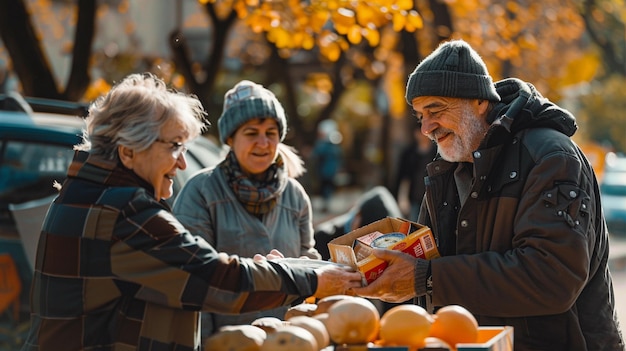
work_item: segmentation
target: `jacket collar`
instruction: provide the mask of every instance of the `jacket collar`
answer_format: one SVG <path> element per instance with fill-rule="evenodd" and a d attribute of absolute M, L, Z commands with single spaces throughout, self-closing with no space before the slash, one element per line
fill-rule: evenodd
<path fill-rule="evenodd" d="M 154 189 L 152 185 L 140 177 L 134 172 L 126 167 L 118 160 L 109 160 L 85 151 L 76 151 L 72 162 L 68 170 L 68 178 L 78 178 L 93 182 L 100 183 L 109 186 L 142 187 L 150 194 L 154 194 Z"/>
<path fill-rule="evenodd" d="M 522 130 L 530 128 L 549 128 L 554 129 L 570 137 L 575 133 L 578 127 L 574 116 L 568 111 L 556 105 L 540 94 L 533 85 L 516 78 L 509 78 L 495 83 L 496 89 L 501 98 L 500 102 L 496 103 L 488 118 L 492 126 L 491 130 L 502 128 L 510 134 L 515 134 Z M 494 132 L 490 131 L 488 138 Z"/>

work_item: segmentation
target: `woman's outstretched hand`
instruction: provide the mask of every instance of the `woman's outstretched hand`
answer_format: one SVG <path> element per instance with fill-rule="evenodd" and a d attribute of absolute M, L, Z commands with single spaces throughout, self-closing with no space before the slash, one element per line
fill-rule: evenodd
<path fill-rule="evenodd" d="M 352 289 L 357 288 L 362 286 L 362 274 L 359 272 L 348 266 L 338 265 L 328 265 L 315 269 L 315 271 L 318 277 L 318 284 L 314 296 L 317 298 L 321 298 L 333 295 L 346 295 L 351 294 Z"/>
<path fill-rule="evenodd" d="M 253 258 L 256 261 L 271 260 L 280 258 L 284 258 L 284 256 L 280 251 L 276 249 L 272 249 L 266 256 L 264 256 L 260 254 L 255 254 Z"/>

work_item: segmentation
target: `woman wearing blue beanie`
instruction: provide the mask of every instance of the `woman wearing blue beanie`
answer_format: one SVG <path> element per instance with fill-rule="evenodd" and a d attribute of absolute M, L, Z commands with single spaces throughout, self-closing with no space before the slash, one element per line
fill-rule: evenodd
<path fill-rule="evenodd" d="M 218 121 L 220 140 L 230 148 L 226 158 L 214 168 L 206 169 L 197 174 L 185 184 L 174 205 L 174 212 L 189 231 L 203 237 L 219 251 L 251 258 L 256 253 L 265 254 L 276 248 L 286 257 L 305 257 L 316 259 L 321 257 L 314 247 L 311 201 L 301 184 L 295 179 L 304 172 L 303 162 L 292 148 L 282 143 L 287 130 L 287 122 L 283 107 L 271 91 L 251 81 L 243 80 L 225 94 L 224 109 Z M 203 337 L 207 336 L 223 325 L 246 324 L 261 316 L 272 316 L 283 318 L 286 308 L 279 308 L 274 310 L 238 315 L 205 314 L 203 322 Z"/>

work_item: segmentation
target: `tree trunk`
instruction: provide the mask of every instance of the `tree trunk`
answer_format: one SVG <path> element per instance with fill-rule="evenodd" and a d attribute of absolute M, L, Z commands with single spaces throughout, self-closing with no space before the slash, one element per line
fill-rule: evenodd
<path fill-rule="evenodd" d="M 84 94 L 90 83 L 91 79 L 89 72 L 89 62 L 91 55 L 94 36 L 95 17 L 97 5 L 95 0 L 79 0 L 77 21 L 75 29 L 74 42 L 72 53 L 72 62 L 70 75 L 67 82 L 64 94 L 64 99 L 72 101 L 78 101 Z"/>
<path fill-rule="evenodd" d="M 51 98 L 60 98 L 55 81 L 51 73 L 50 67 L 39 44 L 39 41 L 32 24 L 27 10 L 23 0 L 12 0 L 8 1 L 0 1 L 0 35 L 9 53 L 15 71 L 21 83 L 23 94 L 27 96 Z"/>
<path fill-rule="evenodd" d="M 228 34 L 237 19 L 237 15 L 234 10 L 224 19 L 220 19 L 215 12 L 213 5 L 210 3 L 206 3 L 205 7 L 213 25 L 213 29 L 210 53 L 206 61 L 203 65 L 202 73 L 201 77 L 194 72 L 192 60 L 188 52 L 188 45 L 182 32 L 178 29 L 174 30 L 170 35 L 170 44 L 173 54 L 173 59 L 179 72 L 184 76 L 188 87 L 199 99 L 207 111 L 217 111 L 218 107 L 213 102 L 211 97 L 213 92 L 215 82 L 218 74 L 222 68 L 222 63 L 226 46 Z M 217 136 L 218 132 L 216 125 L 219 114 L 210 112 L 207 117 L 213 127 L 208 130 L 208 133 Z"/>
<path fill-rule="evenodd" d="M 96 0 L 79 0 L 77 8 L 78 18 L 75 30 L 71 72 L 65 90 L 62 94 L 54 78 L 54 74 L 40 45 L 40 40 L 36 34 L 29 14 L 23 0 L 12 0 L 10 1 L 0 1 L 0 35 L 10 55 L 14 70 L 19 78 L 22 88 L 22 94 L 26 96 L 75 101 L 80 100 L 90 83 L 89 64 L 94 33 L 94 27 L 96 8 Z"/>

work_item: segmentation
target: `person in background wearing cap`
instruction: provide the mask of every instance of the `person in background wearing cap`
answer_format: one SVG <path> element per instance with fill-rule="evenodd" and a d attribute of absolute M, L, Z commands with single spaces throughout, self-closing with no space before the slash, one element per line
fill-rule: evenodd
<path fill-rule="evenodd" d="M 514 326 L 514 350 L 624 350 L 624 343 L 615 311 L 614 293 L 608 265 L 609 242 L 594 171 L 580 149 L 571 139 L 577 128 L 573 115 L 541 96 L 532 84 L 513 78 L 493 82 L 481 57 L 463 40 L 453 40 L 443 43 L 419 64 L 407 80 L 406 97 L 422 124 L 421 131 L 437 143 L 439 157 L 427 166 L 426 190 L 419 221 L 432 229 L 442 257 L 428 261 L 390 250 L 376 250 L 375 254 L 390 264 L 381 276 L 367 287 L 355 289 L 356 294 L 388 301 L 400 301 L 419 296 L 430 312 L 441 306 L 456 304 L 463 306 L 475 315 L 480 326 Z"/>
<path fill-rule="evenodd" d="M 204 109 L 196 97 L 167 89 L 162 79 L 148 74 L 130 74 L 90 106 L 83 143 L 79 145 L 58 196 L 50 206 L 40 237 L 31 293 L 31 328 L 22 347 L 23 351 L 46 350 L 201 350 L 199 311 L 237 313 L 273 308 L 294 303 L 312 295 L 319 297 L 340 294 L 352 286 L 361 286 L 361 274 L 350 272 L 337 265 L 316 268 L 273 260 L 278 255 L 269 251 L 268 257 L 242 258 L 218 252 L 202 238 L 192 235 L 172 214 L 166 199 L 172 195 L 172 180 L 178 169 L 186 169 L 185 143 L 198 136 L 204 127 Z"/>
<path fill-rule="evenodd" d="M 295 178 L 304 172 L 302 161 L 294 151 L 282 142 L 287 132 L 287 121 L 283 107 L 271 91 L 251 81 L 243 80 L 226 92 L 223 111 L 218 121 L 218 126 L 221 142 L 229 146 L 230 150 L 224 160 L 214 168 L 206 169 L 196 174 L 184 186 L 173 205 L 174 213 L 188 230 L 203 237 L 218 250 L 243 256 L 250 256 L 276 249 L 286 257 L 306 257 L 319 260 L 320 256 L 314 246 L 311 201 L 303 187 Z M 249 323 L 260 316 L 272 316 L 283 318 L 287 307 L 281 307 L 274 310 L 236 315 L 212 315 L 212 330 L 205 329 L 205 336 L 224 325 Z"/>

